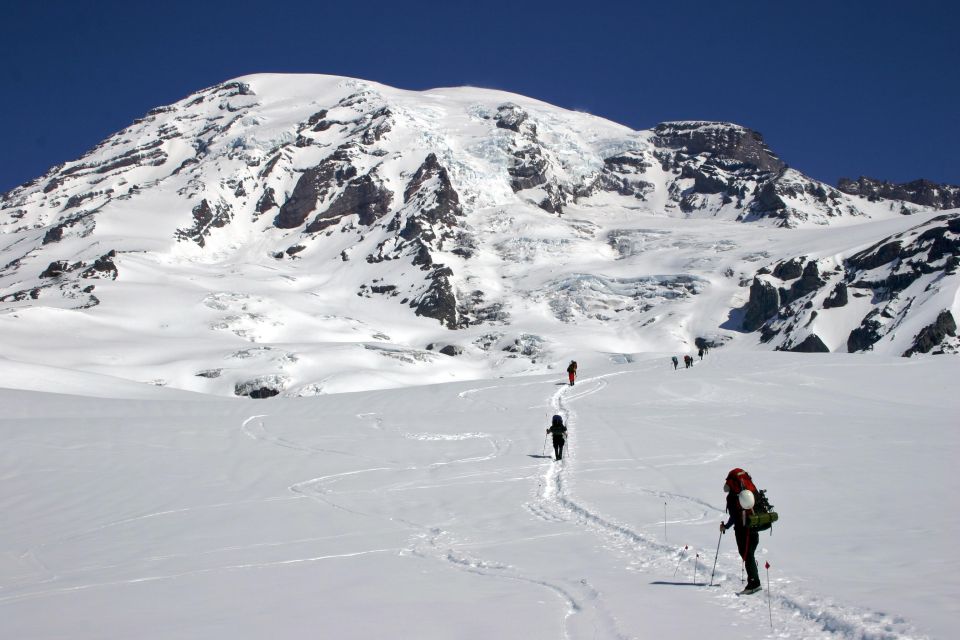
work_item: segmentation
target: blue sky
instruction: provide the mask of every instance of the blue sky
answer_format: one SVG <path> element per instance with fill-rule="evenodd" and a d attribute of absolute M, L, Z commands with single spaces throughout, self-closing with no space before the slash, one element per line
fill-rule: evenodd
<path fill-rule="evenodd" d="M 921 177 L 960 185 L 960 46 L 955 32 L 960 21 L 960 3 L 923 1 L 823 2 L 748 1 L 632 2 L 587 1 L 443 2 L 408 0 L 401 2 L 210 1 L 124 2 L 0 0 L 0 192 L 40 175 L 50 166 L 75 158 L 150 109 L 226 79 L 255 72 L 324 73 L 362 78 L 408 89 L 469 85 L 512 91 L 564 107 L 583 110 L 641 130 L 666 120 L 701 119 L 732 121 L 759 131 L 787 164 L 833 185 L 839 177 L 866 175 L 901 182 Z"/>

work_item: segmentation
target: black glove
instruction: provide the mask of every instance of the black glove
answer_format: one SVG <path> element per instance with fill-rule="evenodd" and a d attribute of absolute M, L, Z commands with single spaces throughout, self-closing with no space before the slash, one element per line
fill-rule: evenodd
<path fill-rule="evenodd" d="M 721 534 L 725 533 L 726 529 L 727 529 L 724 523 L 721 522 L 720 525 L 720 530 Z"/>

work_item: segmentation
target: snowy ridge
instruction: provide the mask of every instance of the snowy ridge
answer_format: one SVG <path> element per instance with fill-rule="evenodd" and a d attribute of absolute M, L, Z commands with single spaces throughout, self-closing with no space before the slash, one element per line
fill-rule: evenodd
<path fill-rule="evenodd" d="M 220 396 L 302 396 L 500 375 L 543 373 L 577 351 L 597 354 L 695 350 L 700 343 L 744 349 L 863 351 L 900 355 L 957 352 L 957 241 L 951 223 L 933 208 L 844 193 L 787 167 L 756 131 L 726 122 L 669 122 L 644 132 L 505 92 L 468 88 L 408 92 L 365 81 L 329 76 L 262 74 L 235 79 L 155 109 L 85 154 L 0 198 L 0 325 L 11 338 L 0 354 L 12 360 L 90 372 Z M 862 249 L 928 224 L 943 229 L 934 260 L 914 287 L 934 286 L 937 294 L 874 287 L 871 296 L 825 312 L 819 283 L 854 285 L 862 271 L 851 262 Z M 815 282 L 786 296 L 793 283 L 767 274 L 793 261 L 817 266 Z M 66 353 L 50 353 L 42 347 L 54 330 L 83 337 Z M 898 275 L 915 254 L 893 257 L 887 268 Z M 150 344 L 166 344 L 163 358 L 153 358 Z"/>

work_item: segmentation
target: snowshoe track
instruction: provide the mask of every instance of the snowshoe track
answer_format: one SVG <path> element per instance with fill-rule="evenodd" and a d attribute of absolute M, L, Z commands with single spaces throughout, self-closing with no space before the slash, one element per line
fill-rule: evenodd
<path fill-rule="evenodd" d="M 710 573 L 706 550 L 686 549 L 686 558 L 678 558 L 677 546 L 660 543 L 650 537 L 616 521 L 577 501 L 566 478 L 577 474 L 576 429 L 571 427 L 568 437 L 571 454 L 566 452 L 563 463 L 551 463 L 541 479 L 535 503 L 527 505 L 527 509 L 545 521 L 573 522 L 595 533 L 606 547 L 625 556 L 631 567 L 671 575 L 679 569 L 683 575 L 695 575 L 689 566 L 699 561 L 701 570 Z M 774 590 L 769 603 L 774 607 L 774 632 L 781 637 L 830 637 L 854 640 L 917 640 L 922 638 L 905 619 L 895 615 L 847 606 L 795 588 L 787 577 L 772 582 Z M 764 590 L 752 596 L 742 597 L 724 591 L 712 596 L 722 605 L 753 614 L 759 622 L 768 615 L 767 587 L 764 583 Z M 563 415 L 568 428 L 576 425 L 576 414 L 567 405 L 572 401 L 603 389 L 605 382 L 589 392 L 570 394 L 570 387 L 562 388 L 553 395 L 550 402 L 556 413 Z M 712 580 L 716 584 L 736 581 L 738 577 L 718 566 Z M 669 493 L 672 497 L 713 508 L 697 498 Z M 700 572 L 706 582 L 710 576 Z"/>

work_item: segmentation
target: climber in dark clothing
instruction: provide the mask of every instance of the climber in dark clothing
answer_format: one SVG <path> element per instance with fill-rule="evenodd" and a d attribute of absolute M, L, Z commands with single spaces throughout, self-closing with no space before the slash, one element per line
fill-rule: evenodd
<path fill-rule="evenodd" d="M 551 427 L 547 429 L 547 433 L 551 433 L 556 460 L 562 460 L 567 429 L 560 415 L 554 415 L 552 421 Z"/>
<path fill-rule="evenodd" d="M 757 564 L 755 558 L 755 552 L 759 544 L 759 533 L 747 526 L 745 510 L 741 504 L 740 496 L 741 488 L 737 478 L 728 476 L 723 487 L 726 494 L 726 509 L 730 516 L 728 522 L 720 524 L 721 534 L 733 526 L 739 553 L 744 562 L 748 579 L 745 588 L 741 593 L 750 594 L 760 590 L 761 586 Z"/>

